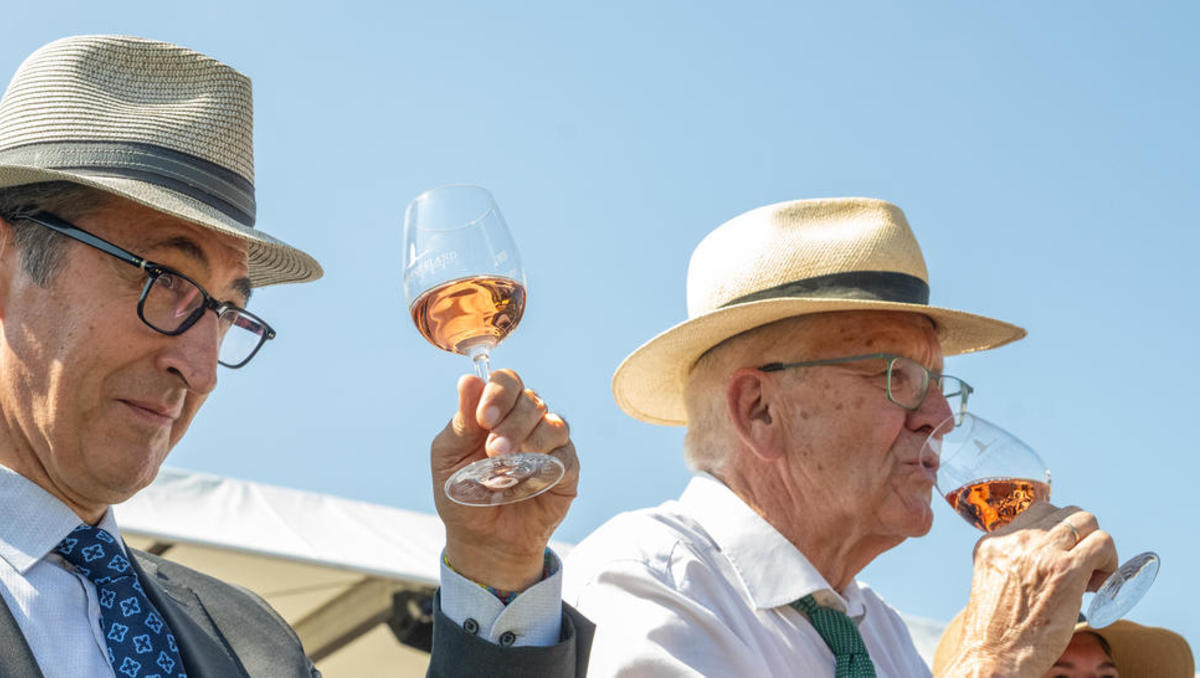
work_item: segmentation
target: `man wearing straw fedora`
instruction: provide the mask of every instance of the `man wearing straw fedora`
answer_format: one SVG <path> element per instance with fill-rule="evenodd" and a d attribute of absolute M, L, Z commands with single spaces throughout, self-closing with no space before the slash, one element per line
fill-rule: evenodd
<path fill-rule="evenodd" d="M 164 559 L 124 547 L 110 508 L 146 486 L 216 384 L 218 365 L 242 369 L 276 334 L 266 321 L 245 308 L 255 286 L 315 280 L 323 271 L 312 257 L 255 228 L 250 80 L 209 57 L 167 43 L 117 36 L 80 36 L 56 41 L 34 52 L 17 71 L 0 104 L 0 507 L 0 674 L 6 678 L 201 678 L 317 676 L 294 633 L 265 603 L 250 594 Z M 499 372 L 487 385 L 473 377 L 459 381 L 459 412 L 433 443 L 434 483 L 481 455 L 490 431 L 525 450 L 556 454 L 569 469 L 560 491 L 482 516 L 480 510 L 441 504 L 450 566 L 435 611 L 431 675 L 579 675 L 587 658 L 588 626 L 574 611 L 532 619 L 527 601 L 558 609 L 556 559 L 545 549 L 549 534 L 564 516 L 577 484 L 577 466 L 567 430 L 511 372 Z M 532 587 L 505 606 L 487 587 L 513 592 Z"/>
<path fill-rule="evenodd" d="M 854 577 L 876 556 L 931 529 L 936 460 L 923 459 L 922 448 L 933 429 L 963 405 L 970 388 L 942 372 L 943 356 L 993 348 L 1024 337 L 1024 329 L 999 321 L 929 305 L 928 277 L 920 250 L 901 210 L 885 201 L 855 198 L 794 201 L 765 206 L 736 217 L 709 234 L 693 252 L 687 278 L 688 319 L 638 348 L 619 367 L 612 382 L 616 400 L 627 413 L 649 423 L 687 426 L 684 455 L 695 475 L 678 501 L 617 516 L 578 545 L 566 562 L 566 598 L 598 625 L 590 670 L 593 676 L 702 676 L 908 677 L 930 675 L 898 614 Z M 1085 587 L 1116 566 L 1115 549 L 1092 515 L 1075 508 L 1059 509 L 1043 503 L 978 543 L 964 648 L 940 673 L 946 676 L 1041 676 L 1066 645 Z M 936 581 L 921 577 L 920 586 L 937 586 Z"/>

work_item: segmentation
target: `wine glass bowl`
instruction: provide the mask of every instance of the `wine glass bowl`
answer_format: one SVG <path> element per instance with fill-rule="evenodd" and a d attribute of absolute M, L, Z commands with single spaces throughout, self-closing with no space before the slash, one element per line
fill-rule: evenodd
<path fill-rule="evenodd" d="M 470 357 L 480 379 L 489 380 L 491 351 L 517 327 L 525 311 L 525 277 L 516 245 L 492 195 L 483 187 L 451 184 L 424 192 L 410 203 L 405 213 L 403 255 L 403 285 L 413 322 L 423 337 L 442 350 Z M 488 506 L 512 503 L 537 496 L 553 487 L 566 474 L 562 461 L 545 454 L 515 452 L 476 461 L 456 471 L 445 483 L 444 492 L 451 500 L 464 505 Z"/>
<path fill-rule="evenodd" d="M 950 417 L 937 426 L 925 442 L 922 451 L 922 464 L 937 466 L 937 489 L 956 512 L 969 523 L 982 531 L 991 532 L 1009 523 L 1036 501 L 1050 501 L 1051 474 L 1039 455 L 1029 446 L 1003 429 L 969 412 L 964 412 Z M 1102 628 L 1122 617 L 1138 602 L 1154 581 L 1159 568 L 1159 558 L 1154 552 L 1144 552 L 1128 560 L 1100 586 L 1089 605 L 1086 617 L 1091 627 Z"/>
<path fill-rule="evenodd" d="M 471 357 L 481 378 L 489 378 L 489 354 L 520 322 L 525 306 L 525 277 L 517 249 L 498 207 L 488 190 L 476 186 L 452 185 L 426 191 L 411 202 L 406 211 L 404 253 L 404 288 L 414 323 L 425 338 L 439 348 Z"/>
<path fill-rule="evenodd" d="M 1036 501 L 1048 501 L 1050 497 L 1051 475 L 1045 464 L 1032 448 L 1003 429 L 968 412 L 952 415 L 937 426 L 926 442 L 922 454 L 922 462 L 936 459 L 938 492 L 960 516 L 979 529 L 989 532 L 1005 525 Z"/>

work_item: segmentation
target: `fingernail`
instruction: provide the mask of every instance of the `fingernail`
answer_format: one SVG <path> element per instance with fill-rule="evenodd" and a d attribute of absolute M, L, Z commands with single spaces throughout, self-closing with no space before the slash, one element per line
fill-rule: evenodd
<path fill-rule="evenodd" d="M 494 454 L 501 455 L 506 454 L 511 450 L 512 446 L 511 442 L 506 437 L 498 436 L 491 441 L 490 446 L 491 450 Z"/>
<path fill-rule="evenodd" d="M 495 406 L 488 406 L 483 413 L 483 424 L 490 427 L 494 425 L 498 422 L 500 414 L 499 408 Z"/>

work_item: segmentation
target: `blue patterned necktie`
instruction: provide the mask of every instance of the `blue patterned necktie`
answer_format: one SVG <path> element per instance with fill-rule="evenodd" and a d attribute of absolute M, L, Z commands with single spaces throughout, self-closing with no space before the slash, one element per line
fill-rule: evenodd
<path fill-rule="evenodd" d="M 108 648 L 108 659 L 118 677 L 139 678 L 187 678 L 175 639 L 162 616 L 147 597 L 135 572 L 111 534 L 101 528 L 82 524 L 61 541 L 55 550 L 79 572 L 95 585 L 100 604 L 101 626 Z"/>
<path fill-rule="evenodd" d="M 791 603 L 792 607 L 805 614 L 814 628 L 820 635 L 834 655 L 836 662 L 835 678 L 877 678 L 873 664 L 861 635 L 853 621 L 844 613 L 836 609 L 820 606 L 811 594 Z"/>

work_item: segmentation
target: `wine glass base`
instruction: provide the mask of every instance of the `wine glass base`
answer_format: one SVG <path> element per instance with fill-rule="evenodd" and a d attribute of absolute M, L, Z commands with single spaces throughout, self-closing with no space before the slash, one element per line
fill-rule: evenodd
<path fill-rule="evenodd" d="M 444 490 L 447 497 L 457 503 L 470 506 L 496 506 L 526 500 L 544 493 L 558 483 L 565 473 L 565 467 L 557 458 L 544 454 L 518 452 L 477 461 L 455 472 L 445 483 Z"/>
<path fill-rule="evenodd" d="M 1123 617 L 1143 596 L 1153 583 L 1158 573 L 1160 561 L 1156 553 L 1145 552 L 1135 556 L 1120 566 L 1116 572 L 1111 575 L 1097 591 L 1086 613 L 1088 624 L 1094 628 L 1103 628 Z"/>

